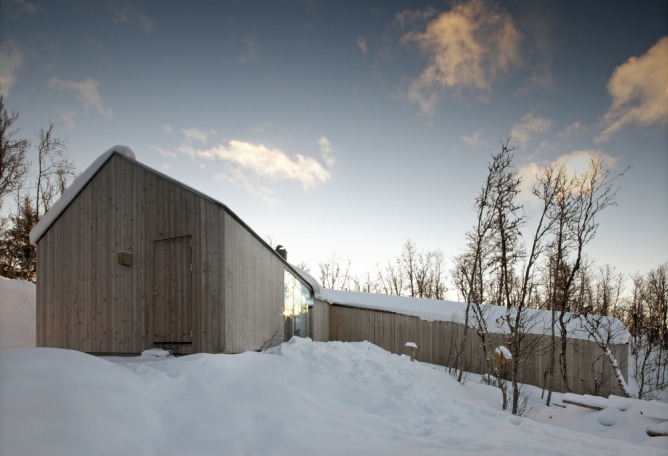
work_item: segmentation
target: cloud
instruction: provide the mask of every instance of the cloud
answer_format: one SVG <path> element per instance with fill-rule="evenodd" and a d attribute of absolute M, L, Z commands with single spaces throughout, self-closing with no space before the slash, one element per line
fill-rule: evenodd
<path fill-rule="evenodd" d="M 185 140 L 190 146 L 195 140 L 203 145 L 207 145 L 209 134 L 215 134 L 215 131 L 213 130 L 206 131 L 195 128 L 190 128 L 182 130 L 185 137 Z"/>
<path fill-rule="evenodd" d="M 75 115 L 74 111 L 70 110 L 66 111 L 63 111 L 59 113 L 61 120 L 67 128 L 72 129 L 76 126 L 75 125 L 74 119 Z"/>
<path fill-rule="evenodd" d="M 265 201 L 268 205 L 273 206 L 279 205 L 281 201 L 275 197 L 275 191 L 268 186 L 255 183 L 250 180 L 244 173 L 242 169 L 238 168 L 232 168 L 226 170 L 215 176 L 215 179 L 221 181 L 230 183 L 241 187 L 249 193 L 260 198 Z"/>
<path fill-rule="evenodd" d="M 484 133 L 484 129 L 478 129 L 470 136 L 461 136 L 461 140 L 467 144 L 472 147 L 478 147 L 485 144 L 485 142 L 482 138 L 482 134 Z"/>
<path fill-rule="evenodd" d="M 526 148 L 533 135 L 546 132 L 551 128 L 552 122 L 548 119 L 536 116 L 531 112 L 524 115 L 520 123 L 513 126 L 510 133 L 511 141 L 519 147 L 522 148 Z"/>
<path fill-rule="evenodd" d="M 563 130 L 557 134 L 558 138 L 563 139 L 567 139 L 578 135 L 582 133 L 588 129 L 581 121 L 576 121 L 569 125 Z"/>
<path fill-rule="evenodd" d="M 258 62 L 257 52 L 256 51 L 257 45 L 257 41 L 255 37 L 251 36 L 244 36 L 243 40 L 245 47 L 243 51 L 239 55 L 239 62 L 245 65 L 254 62 Z"/>
<path fill-rule="evenodd" d="M 199 157 L 209 160 L 221 160 L 236 165 L 241 169 L 252 173 L 256 176 L 273 180 L 283 180 L 299 182 L 305 190 L 315 187 L 330 180 L 331 174 L 321 163 L 313 158 L 298 154 L 291 156 L 279 149 L 270 149 L 263 145 L 236 140 L 232 140 L 225 144 L 221 144 L 204 151 L 198 153 Z"/>
<path fill-rule="evenodd" d="M 493 4 L 480 0 L 471 0 L 458 4 L 450 11 L 440 13 L 428 22 L 424 30 L 405 33 L 402 37 L 403 43 L 416 43 L 430 61 L 418 77 L 412 81 L 408 89 L 407 96 L 408 100 L 417 104 L 425 115 L 432 116 L 438 102 L 440 91 L 447 90 L 458 92 L 467 89 L 477 91 L 485 98 L 491 91 L 492 83 L 502 74 L 507 72 L 521 63 L 520 48 L 521 37 L 511 16 Z M 402 27 L 434 16 L 434 11 L 429 9 L 422 12 L 402 12 L 394 18 Z"/>
<path fill-rule="evenodd" d="M 167 134 L 172 134 L 173 130 L 170 124 L 164 124 L 162 127 L 162 131 Z"/>
<path fill-rule="evenodd" d="M 604 129 L 594 140 L 599 143 L 606 141 L 623 128 L 633 125 L 648 126 L 668 123 L 668 36 L 662 38 L 641 57 L 632 57 L 615 69 L 606 87 L 612 98 L 612 103 L 603 117 Z"/>
<path fill-rule="evenodd" d="M 9 94 L 9 90 L 16 82 L 16 74 L 23 62 L 23 55 L 17 43 L 13 41 L 6 41 L 0 44 L 0 95 L 6 96 Z"/>
<path fill-rule="evenodd" d="M 357 41 L 357 45 L 358 49 L 362 52 L 362 54 L 366 55 L 368 51 L 368 43 L 366 39 L 362 37 L 359 37 Z"/>
<path fill-rule="evenodd" d="M 438 10 L 428 5 L 425 9 L 421 10 L 408 10 L 402 11 L 396 14 L 394 19 L 399 28 L 403 28 L 412 26 L 418 23 L 427 21 L 431 19 L 438 14 Z"/>
<path fill-rule="evenodd" d="M 15 19 L 24 14 L 29 15 L 35 14 L 42 11 L 41 9 L 32 3 L 25 0 L 3 0 L 3 9 L 2 14 L 3 14 L 13 19 Z"/>
<path fill-rule="evenodd" d="M 307 191 L 331 180 L 331 174 L 326 166 L 334 166 L 335 160 L 331 143 L 326 137 L 321 137 L 318 142 L 324 163 L 314 158 L 297 154 L 291 155 L 279 149 L 271 149 L 263 145 L 239 140 L 232 140 L 207 147 L 209 135 L 216 132 L 191 128 L 183 130 L 184 140 L 177 150 L 201 162 L 200 164 L 220 162 L 224 163 L 224 171 L 216 176 L 217 179 L 233 183 L 242 187 L 251 193 L 264 199 L 272 205 L 278 201 L 266 183 L 280 181 L 297 182 Z"/>
<path fill-rule="evenodd" d="M 113 112 L 111 108 L 105 106 L 98 91 L 98 87 L 99 83 L 95 80 L 91 78 L 87 78 L 82 81 L 67 81 L 54 77 L 49 82 L 49 87 L 58 90 L 68 89 L 76 93 L 83 101 L 86 109 L 94 108 L 101 116 L 108 118 L 113 118 Z"/>
<path fill-rule="evenodd" d="M 150 146 L 154 150 L 160 155 L 164 157 L 172 159 L 177 157 L 177 156 L 176 152 L 169 151 L 164 149 L 159 146 L 155 145 Z"/>
<path fill-rule="evenodd" d="M 522 180 L 521 187 L 521 198 L 526 202 L 535 203 L 539 200 L 531 193 L 533 186 L 537 181 L 537 178 L 543 175 L 546 169 L 551 165 L 561 165 L 565 168 L 567 178 L 571 179 L 583 176 L 588 169 L 592 159 L 596 158 L 600 158 L 604 168 L 609 170 L 617 167 L 618 159 L 599 150 L 586 150 L 577 150 L 559 156 L 551 162 L 545 165 L 542 165 L 535 162 L 530 162 L 518 169 L 518 173 Z"/>
<path fill-rule="evenodd" d="M 106 0 L 105 5 L 112 14 L 112 22 L 118 24 L 127 25 L 137 22 L 145 35 L 149 35 L 153 29 L 153 24 L 151 19 L 145 14 L 140 11 L 131 3 L 124 3 L 122 6 L 117 0 Z"/>
<path fill-rule="evenodd" d="M 331 142 L 324 136 L 319 139 L 319 145 L 321 154 L 327 166 L 331 168 L 335 165 L 336 161 L 333 152 Z"/>

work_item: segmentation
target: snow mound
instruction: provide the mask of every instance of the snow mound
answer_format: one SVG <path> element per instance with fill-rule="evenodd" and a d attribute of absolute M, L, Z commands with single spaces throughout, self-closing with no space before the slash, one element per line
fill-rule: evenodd
<path fill-rule="evenodd" d="M 35 347 L 36 343 L 36 285 L 30 282 L 0 277 L 0 350 L 13 347 Z"/>
<path fill-rule="evenodd" d="M 153 349 L 149 349 L 142 351 L 141 356 L 144 357 L 148 357 L 161 358 L 173 356 L 173 354 L 171 350 L 167 350 L 159 348 L 151 348 Z"/>
<path fill-rule="evenodd" d="M 604 426 L 612 426 L 616 424 L 621 421 L 623 412 L 613 407 L 609 407 L 602 410 L 598 413 L 597 421 Z"/>
<path fill-rule="evenodd" d="M 259 455 L 430 455 L 441 454 L 460 455 L 483 454 L 506 455 L 565 454 L 591 455 L 666 454 L 663 450 L 560 428 L 509 415 L 490 405 L 490 397 L 498 398 L 498 389 L 472 383 L 461 385 L 439 367 L 411 361 L 408 357 L 394 355 L 368 342 L 351 343 L 337 342 L 321 343 L 297 337 L 264 353 L 250 352 L 234 355 L 199 354 L 181 357 L 146 356 L 98 358 L 73 351 L 57 349 L 10 349 L 0 353 L 0 454 L 99 455 L 135 454 L 190 455 L 248 454 Z"/>

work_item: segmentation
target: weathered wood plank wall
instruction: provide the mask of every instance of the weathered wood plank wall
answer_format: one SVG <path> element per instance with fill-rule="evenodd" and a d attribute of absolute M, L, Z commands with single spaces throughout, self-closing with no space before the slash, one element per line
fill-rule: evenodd
<path fill-rule="evenodd" d="M 313 308 L 311 311 L 312 319 L 314 327 L 313 326 L 314 341 L 330 341 L 330 321 L 331 317 L 330 312 L 331 306 L 327 303 L 318 299 L 315 299 Z"/>
<path fill-rule="evenodd" d="M 272 345 L 283 340 L 284 274 L 284 264 L 237 220 L 227 213 L 224 220 L 225 246 L 225 316 L 226 352 L 235 353 L 251 349 L 261 349 L 266 344 Z"/>
<path fill-rule="evenodd" d="M 223 298 L 223 207 L 156 173 L 120 155 L 112 155 L 109 160 L 37 243 L 38 268 L 37 311 L 38 345 L 67 348 L 96 353 L 137 353 L 153 345 L 152 321 L 153 285 L 153 241 L 192 235 L 192 314 L 193 344 L 174 347 L 183 353 L 207 351 L 224 352 Z M 118 264 L 117 251 L 131 251 L 132 262 L 130 266 Z"/>
<path fill-rule="evenodd" d="M 465 370 L 481 374 L 487 372 L 487 365 L 495 366 L 495 360 L 485 360 L 480 339 L 473 331 L 469 332 L 466 346 L 462 347 L 464 326 L 458 323 L 437 321 L 425 321 L 416 317 L 360 308 L 332 305 L 330 309 L 330 340 L 347 341 L 360 341 L 367 340 L 393 353 L 407 354 L 405 342 L 415 342 L 418 347 L 417 359 L 424 362 L 447 366 L 455 366 L 459 347 L 463 348 L 460 358 L 460 364 Z M 581 394 L 594 394 L 606 396 L 610 394 L 623 395 L 617 383 L 612 367 L 597 345 L 590 341 L 573 339 L 568 342 L 567 354 L 569 383 L 574 392 Z M 521 382 L 541 387 L 545 386 L 545 373 L 550 361 L 550 340 L 548 336 L 527 335 L 526 344 L 535 347 L 522 366 Z M 621 366 L 627 366 L 628 350 L 627 345 L 615 345 L 612 350 Z M 507 336 L 502 334 L 489 334 L 489 346 L 492 351 L 500 345 L 508 345 Z M 554 382 L 554 391 L 564 391 L 560 370 L 557 366 Z"/>

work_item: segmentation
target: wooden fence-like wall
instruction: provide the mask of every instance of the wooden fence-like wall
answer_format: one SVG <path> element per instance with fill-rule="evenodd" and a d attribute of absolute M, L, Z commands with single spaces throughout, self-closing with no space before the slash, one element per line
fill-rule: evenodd
<path fill-rule="evenodd" d="M 487 362 L 495 367 L 495 359 L 486 360 L 480 339 L 472 330 L 468 334 L 466 346 L 461 347 L 464 336 L 464 325 L 445 321 L 425 321 L 417 317 L 381 311 L 335 305 L 330 307 L 330 340 L 347 341 L 369 341 L 393 353 L 407 354 L 406 342 L 414 342 L 418 347 L 416 359 L 424 362 L 451 367 L 458 365 L 467 371 L 482 374 L 488 371 Z M 568 341 L 567 356 L 567 372 L 570 386 L 575 393 L 606 396 L 611 394 L 623 395 L 609 361 L 594 342 L 580 339 L 572 339 Z M 549 336 L 528 334 L 525 341 L 527 346 L 532 348 L 523 363 L 520 378 L 521 382 L 541 387 L 545 387 L 546 373 L 551 360 Z M 626 372 L 628 353 L 628 345 L 614 345 L 612 351 L 619 363 Z M 493 350 L 500 345 L 507 345 L 507 335 L 490 333 L 488 346 Z M 560 368 L 556 365 L 553 391 L 564 391 Z M 459 347 L 463 348 L 457 361 Z"/>

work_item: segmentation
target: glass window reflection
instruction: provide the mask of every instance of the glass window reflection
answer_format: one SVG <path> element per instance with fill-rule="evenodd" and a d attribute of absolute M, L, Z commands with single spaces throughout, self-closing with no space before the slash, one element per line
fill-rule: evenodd
<path fill-rule="evenodd" d="M 313 294 L 311 290 L 303 284 L 286 269 L 284 272 L 284 315 L 285 319 L 284 330 L 284 340 L 288 340 L 293 336 L 313 338 L 312 328 L 309 322 L 309 314 L 313 306 Z"/>

